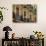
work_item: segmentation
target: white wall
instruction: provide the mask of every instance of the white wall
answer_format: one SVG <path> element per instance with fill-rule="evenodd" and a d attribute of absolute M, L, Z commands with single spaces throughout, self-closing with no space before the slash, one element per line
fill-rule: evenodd
<path fill-rule="evenodd" d="M 4 38 L 4 34 L 3 36 L 4 32 L 2 31 L 3 29 L 3 27 L 9 25 L 12 29 L 13 31 L 9 34 L 12 34 L 14 31 L 16 33 L 16 37 L 23 37 L 21 36 L 25 37 L 29 37 L 32 33 L 33 35 L 33 30 L 36 31 L 40 31 L 44 33 L 45 34 L 45 38 L 46 36 L 46 0 L 0 0 L 0 6 L 3 6 L 8 8 L 8 12 L 7 10 L 2 10 L 3 12 L 4 19 L 2 23 L 0 23 L 0 42 L 0 46 L 3 46 L 1 45 L 2 43 L 1 44 L 2 40 L 1 39 Z M 37 15 L 37 22 L 35 23 L 13 23 L 12 20 L 12 4 L 37 4 L 37 12 L 38 10 Z M 46 39 L 45 40 L 45 46 L 46 46 Z"/>

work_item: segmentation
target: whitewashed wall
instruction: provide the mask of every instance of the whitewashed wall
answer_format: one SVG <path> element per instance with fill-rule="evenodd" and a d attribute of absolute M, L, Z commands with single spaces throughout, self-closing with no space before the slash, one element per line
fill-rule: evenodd
<path fill-rule="evenodd" d="M 14 31 L 10 32 L 10 37 L 12 33 L 15 32 L 16 33 L 16 37 L 23 37 L 21 36 L 25 37 L 29 37 L 32 33 L 33 35 L 33 30 L 36 31 L 40 31 L 44 33 L 45 34 L 45 38 L 46 36 L 46 0 L 0 0 L 0 6 L 2 6 L 3 8 L 3 6 L 8 8 L 8 11 L 3 9 L 2 12 L 3 10 L 3 15 L 4 19 L 2 23 L 0 23 L 0 46 L 2 46 L 2 38 L 4 38 L 4 36 L 3 27 L 9 25 L 12 29 Z M 38 10 L 37 15 L 37 22 L 35 23 L 13 23 L 12 20 L 12 4 L 37 4 L 37 12 Z M 45 46 L 46 46 L 46 39 L 45 40 Z"/>

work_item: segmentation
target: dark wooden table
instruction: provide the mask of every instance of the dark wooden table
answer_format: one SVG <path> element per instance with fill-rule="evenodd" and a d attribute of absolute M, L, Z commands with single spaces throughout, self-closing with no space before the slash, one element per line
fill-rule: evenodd
<path fill-rule="evenodd" d="M 22 43 L 22 45 L 19 45 L 19 46 L 31 46 L 31 43 L 32 41 L 37 43 L 40 39 L 24 39 L 24 38 L 21 38 L 21 39 L 2 39 L 2 46 L 4 46 L 4 43 L 5 41 L 16 41 L 17 42 L 18 40 L 19 44 Z M 42 46 L 44 46 L 44 38 L 43 39 L 41 39 L 42 40 Z M 26 45 L 23 44 L 26 43 Z M 25 41 L 23 42 L 23 41 Z M 11 43 L 11 44 L 13 44 Z M 20 41 L 20 42 L 19 41 Z M 27 43 L 28 42 L 28 43 Z M 27 44 L 28 44 L 28 45 Z M 33 46 L 33 45 L 32 46 Z M 35 46 L 35 45 L 34 46 Z"/>

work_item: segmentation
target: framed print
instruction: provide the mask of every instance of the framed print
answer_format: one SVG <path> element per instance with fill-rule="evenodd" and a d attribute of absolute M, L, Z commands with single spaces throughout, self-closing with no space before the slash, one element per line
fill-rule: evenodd
<path fill-rule="evenodd" d="M 24 4 L 26 5 L 22 4 L 13 4 L 12 9 L 13 7 L 12 14 L 13 16 L 12 17 L 13 19 L 12 20 L 15 24 L 16 22 L 21 23 L 28 23 L 31 22 L 29 23 L 37 22 L 37 5 L 36 4 L 32 5 L 34 4 Z"/>

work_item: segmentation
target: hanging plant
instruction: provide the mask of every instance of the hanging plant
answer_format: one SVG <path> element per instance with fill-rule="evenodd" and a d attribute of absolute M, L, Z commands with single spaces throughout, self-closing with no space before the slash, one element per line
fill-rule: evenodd
<path fill-rule="evenodd" d="M 0 11 L 0 24 L 3 20 L 3 16 L 2 11 Z M 1 10 L 3 9 L 6 10 L 4 9 L 8 10 L 8 9 L 4 7 L 0 7 Z"/>
<path fill-rule="evenodd" d="M 0 7 L 0 9 L 4 9 L 5 11 L 5 9 L 8 10 L 8 9 L 4 7 Z"/>
<path fill-rule="evenodd" d="M 1 22 L 2 20 L 3 22 L 3 18 L 2 11 L 0 11 L 0 24 Z"/>

